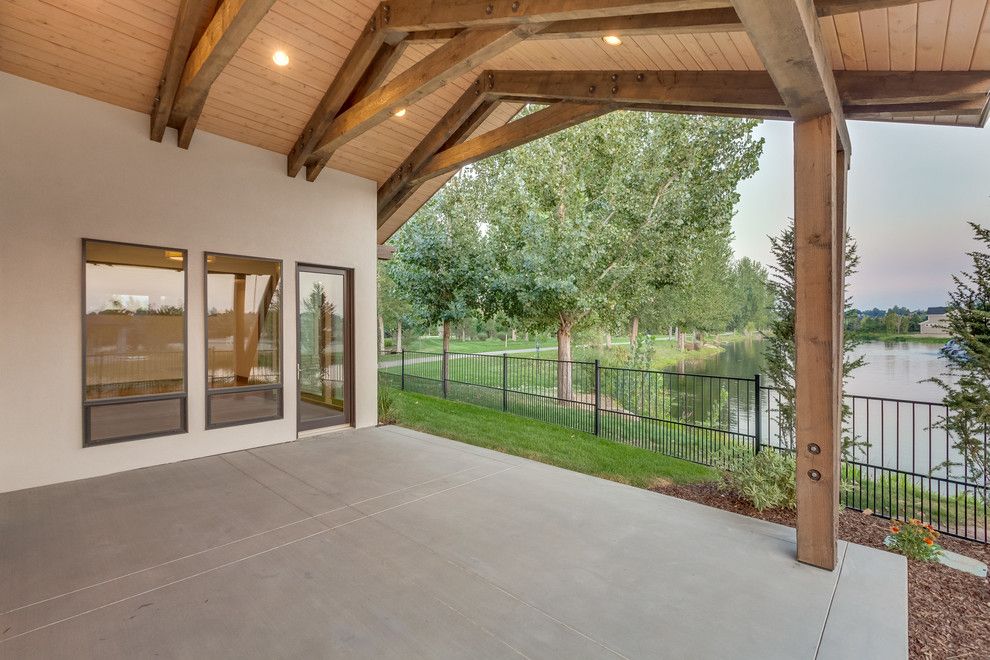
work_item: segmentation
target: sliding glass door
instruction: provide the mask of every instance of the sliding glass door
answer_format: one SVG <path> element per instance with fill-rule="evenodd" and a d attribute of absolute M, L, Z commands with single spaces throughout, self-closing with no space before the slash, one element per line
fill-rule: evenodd
<path fill-rule="evenodd" d="M 353 401 L 351 279 L 349 271 L 342 269 L 301 265 L 297 267 L 298 389 L 298 430 L 304 431 L 352 423 Z"/>

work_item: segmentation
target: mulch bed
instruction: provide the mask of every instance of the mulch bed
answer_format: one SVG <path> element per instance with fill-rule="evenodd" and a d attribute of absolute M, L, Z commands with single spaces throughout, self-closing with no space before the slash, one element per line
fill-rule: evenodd
<path fill-rule="evenodd" d="M 909 653 L 911 658 L 990 658 L 990 581 L 937 563 L 908 560 Z M 768 510 L 760 513 L 753 506 L 731 494 L 722 491 L 713 483 L 684 485 L 666 484 L 652 488 L 658 492 L 725 510 L 789 526 L 795 527 L 796 512 L 789 510 Z M 890 521 L 851 510 L 844 510 L 839 517 L 839 538 L 862 545 L 883 549 L 883 539 L 889 532 Z M 990 564 L 990 546 L 943 536 L 938 543 L 946 549 Z"/>

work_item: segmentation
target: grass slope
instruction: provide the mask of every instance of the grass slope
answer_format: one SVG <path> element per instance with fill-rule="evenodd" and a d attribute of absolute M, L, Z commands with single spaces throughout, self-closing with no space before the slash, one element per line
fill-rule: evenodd
<path fill-rule="evenodd" d="M 639 448 L 603 440 L 592 435 L 475 406 L 397 390 L 394 394 L 398 424 L 416 430 L 576 471 L 644 488 L 655 487 L 666 482 L 689 483 L 712 480 L 718 475 L 712 469 Z"/>

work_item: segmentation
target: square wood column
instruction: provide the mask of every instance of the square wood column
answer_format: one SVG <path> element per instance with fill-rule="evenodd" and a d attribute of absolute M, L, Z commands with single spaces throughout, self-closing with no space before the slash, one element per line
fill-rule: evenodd
<path fill-rule="evenodd" d="M 838 150 L 835 125 L 831 114 L 794 122 L 795 237 L 795 282 L 796 292 L 795 327 L 796 357 L 797 557 L 799 561 L 830 570 L 835 568 L 840 479 L 841 385 L 843 302 L 842 275 L 844 268 L 844 211 L 846 156 Z"/>

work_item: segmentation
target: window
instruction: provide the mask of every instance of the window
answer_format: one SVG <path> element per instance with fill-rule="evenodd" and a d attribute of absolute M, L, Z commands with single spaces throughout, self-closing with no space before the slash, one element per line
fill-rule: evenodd
<path fill-rule="evenodd" d="M 281 301 L 282 263 L 276 260 L 208 253 L 206 257 L 207 403 L 207 428 L 212 428 L 281 418 L 283 406 L 282 390 Z"/>
<path fill-rule="evenodd" d="M 84 442 L 85 446 L 178 433 L 186 431 L 186 254 L 184 250 L 90 240 L 84 240 Z"/>

